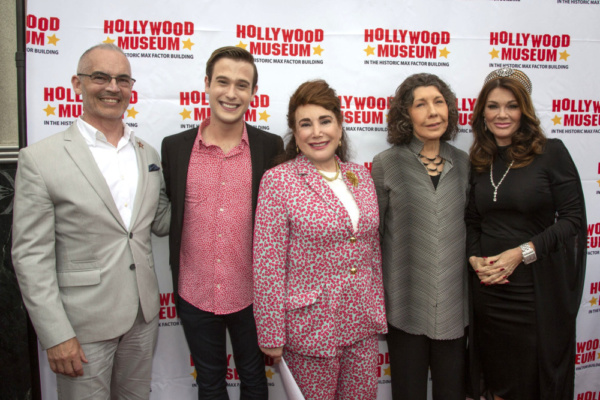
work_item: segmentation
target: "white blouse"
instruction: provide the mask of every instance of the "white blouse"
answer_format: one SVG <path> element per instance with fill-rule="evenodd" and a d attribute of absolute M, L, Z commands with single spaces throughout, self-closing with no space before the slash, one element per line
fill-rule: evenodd
<path fill-rule="evenodd" d="M 342 203 L 350 216 L 354 232 L 357 231 L 360 214 L 358 206 L 351 192 L 342 179 L 342 175 L 340 172 L 334 181 L 325 180 Z M 335 177 L 336 172 L 329 172 L 318 170 L 321 174 L 331 179 Z"/>

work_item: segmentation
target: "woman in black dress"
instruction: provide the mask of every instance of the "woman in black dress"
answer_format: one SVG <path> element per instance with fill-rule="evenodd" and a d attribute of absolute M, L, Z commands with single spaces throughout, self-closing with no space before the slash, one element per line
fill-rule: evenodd
<path fill-rule="evenodd" d="M 575 320 L 580 303 L 585 272 L 586 248 L 586 225 L 584 201 L 577 169 L 561 140 L 545 138 L 531 100 L 531 81 L 522 71 L 502 67 L 488 75 L 476 103 L 472 122 L 474 141 L 470 153 L 472 168 L 470 200 L 466 216 L 471 298 L 473 317 L 471 323 L 471 373 L 476 399 L 481 373 L 488 393 L 496 400 L 573 399 L 575 346 Z"/>

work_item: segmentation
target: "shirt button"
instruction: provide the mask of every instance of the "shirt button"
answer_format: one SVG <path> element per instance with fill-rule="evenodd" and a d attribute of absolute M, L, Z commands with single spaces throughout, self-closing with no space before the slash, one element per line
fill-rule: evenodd
<path fill-rule="evenodd" d="M 221 238 L 222 236 L 222 234 L 218 234 L 218 237 Z"/>
<path fill-rule="evenodd" d="M 225 210 L 222 208 L 220 208 L 219 211 L 222 212 Z"/>
<path fill-rule="evenodd" d="M 219 263 L 221 262 L 221 259 L 219 259 L 215 260 Z"/>
<path fill-rule="evenodd" d="M 224 186 L 225 184 L 225 182 L 220 183 Z"/>
<path fill-rule="evenodd" d="M 129 266 L 130 270 L 135 270 L 136 266 L 135 268 L 135 264 L 132 264 Z"/>
<path fill-rule="evenodd" d="M 358 240 L 356 238 L 352 236 L 352 237 L 349 238 L 350 243 L 354 243 Z"/>
<path fill-rule="evenodd" d="M 219 284 L 217 284 L 216 287 L 218 289 L 220 289 L 221 285 Z"/>

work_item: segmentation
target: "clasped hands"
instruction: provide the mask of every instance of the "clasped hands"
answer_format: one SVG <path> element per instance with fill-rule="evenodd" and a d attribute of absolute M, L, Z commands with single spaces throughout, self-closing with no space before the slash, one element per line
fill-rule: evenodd
<path fill-rule="evenodd" d="M 517 247 L 505 251 L 498 255 L 487 257 L 480 257 L 472 256 L 469 258 L 469 262 L 476 273 L 480 280 L 481 284 L 485 285 L 504 284 L 509 283 L 508 278 L 522 261 L 522 253 L 521 248 Z"/>

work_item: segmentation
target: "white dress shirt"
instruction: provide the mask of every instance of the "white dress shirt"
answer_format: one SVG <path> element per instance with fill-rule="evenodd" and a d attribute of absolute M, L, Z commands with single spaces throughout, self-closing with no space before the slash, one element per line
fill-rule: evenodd
<path fill-rule="evenodd" d="M 98 166 L 106 181 L 118 210 L 125 225 L 129 230 L 133 207 L 137 189 L 139 174 L 135 149 L 135 139 L 134 132 L 124 123 L 124 133 L 116 147 L 109 143 L 104 134 L 80 118 L 77 121 L 77 126 L 82 134 Z"/>

